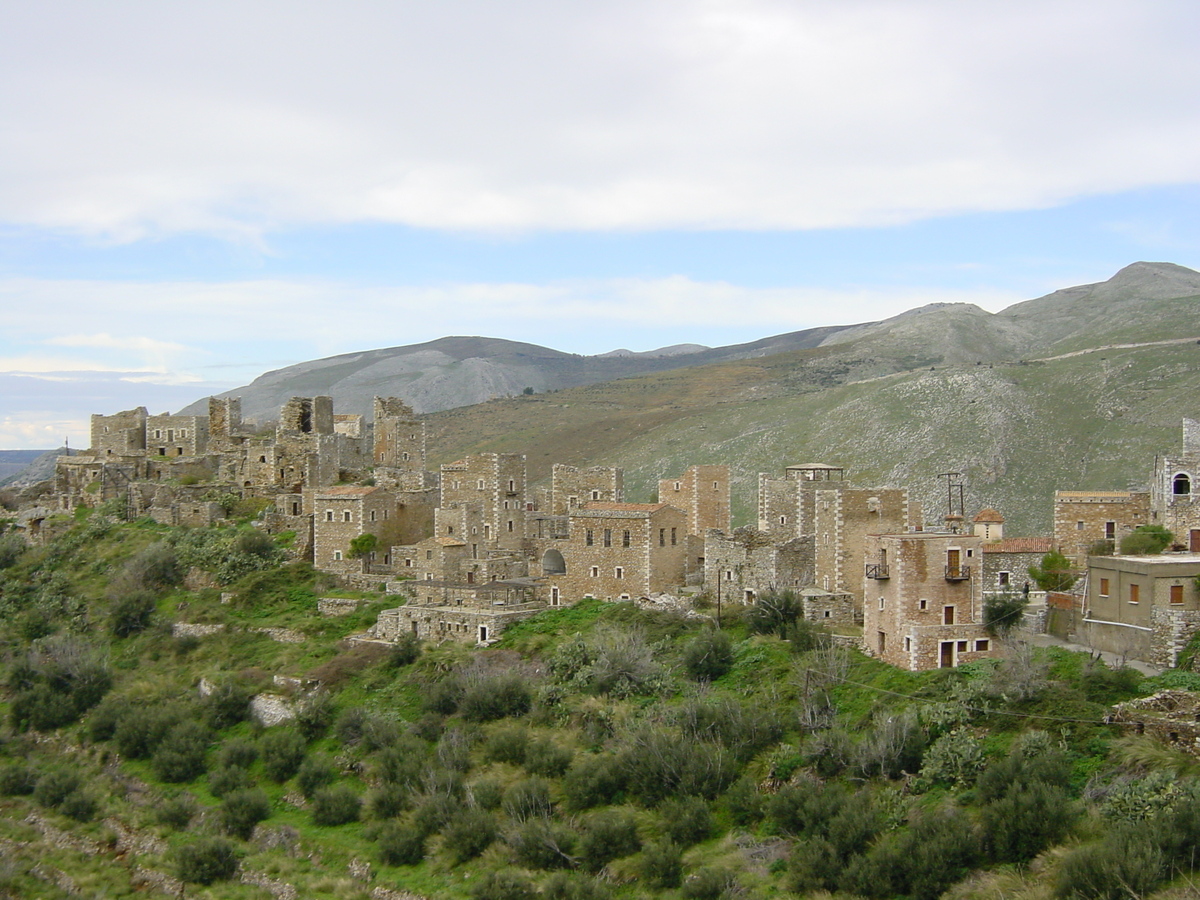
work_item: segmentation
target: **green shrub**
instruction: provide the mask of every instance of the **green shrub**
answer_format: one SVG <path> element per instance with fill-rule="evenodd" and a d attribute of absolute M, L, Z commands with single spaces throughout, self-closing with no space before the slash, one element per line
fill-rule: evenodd
<path fill-rule="evenodd" d="M 246 770 L 238 766 L 225 766 L 213 770 L 209 775 L 208 782 L 209 791 L 214 797 L 221 798 L 235 791 L 244 791 L 254 786 L 254 779 Z"/>
<path fill-rule="evenodd" d="M 767 799 L 759 790 L 753 779 L 743 775 L 726 792 L 724 799 L 725 806 L 733 823 L 741 827 L 750 827 L 757 824 L 766 815 Z"/>
<path fill-rule="evenodd" d="M 0 795 L 7 796 L 19 796 L 32 794 L 37 784 L 37 776 L 31 768 L 20 762 L 12 762 L 0 768 Z"/>
<path fill-rule="evenodd" d="M 202 837 L 180 846 L 174 853 L 177 874 L 181 881 L 206 885 L 232 878 L 237 871 L 238 859 L 233 846 L 229 841 L 219 837 L 206 838 Z"/>
<path fill-rule="evenodd" d="M 1065 790 L 1038 782 L 1030 785 L 1014 785 L 1000 798 L 984 807 L 982 814 L 985 847 L 991 859 L 997 862 L 1021 863 L 1032 859 L 1047 848 L 1061 841 L 1075 818 L 1075 812 Z"/>
<path fill-rule="evenodd" d="M 526 822 L 510 835 L 509 841 L 517 861 L 526 868 L 549 870 L 569 867 L 574 865 L 573 853 L 577 836 L 564 824 L 542 819 L 534 819 Z"/>
<path fill-rule="evenodd" d="M 486 759 L 490 761 L 508 763 L 514 765 L 523 765 L 529 740 L 528 730 L 522 725 L 513 724 L 500 727 L 490 732 L 484 745 L 483 752 Z"/>
<path fill-rule="evenodd" d="M 529 742 L 525 753 L 524 766 L 530 773 L 551 778 L 561 777 L 570 767 L 574 754 L 569 748 L 559 746 L 548 736 Z"/>
<path fill-rule="evenodd" d="M 732 641 L 726 632 L 715 629 L 705 629 L 685 646 L 682 658 L 684 669 L 693 680 L 704 682 L 714 681 L 728 672 L 733 664 L 733 656 Z"/>
<path fill-rule="evenodd" d="M 610 900 L 612 895 L 607 886 L 593 878 L 576 874 L 559 871 L 549 876 L 542 886 L 541 897 L 545 900 Z"/>
<path fill-rule="evenodd" d="M 339 784 L 315 790 L 312 800 L 312 820 L 315 825 L 324 826 L 336 826 L 358 821 L 361 810 L 361 799 L 348 785 Z"/>
<path fill-rule="evenodd" d="M 122 756 L 132 759 L 150 758 L 171 729 L 180 719 L 180 712 L 172 707 L 162 707 L 151 704 L 138 704 L 130 703 L 124 709 L 113 732 L 113 741 L 117 750 Z"/>
<path fill-rule="evenodd" d="M 552 812 L 549 783 L 543 779 L 535 776 L 513 784 L 506 790 L 502 805 L 506 814 L 515 821 L 524 822 L 532 818 L 549 817 Z"/>
<path fill-rule="evenodd" d="M 1161 553 L 1171 545 L 1174 540 L 1174 535 L 1162 525 L 1152 525 L 1140 525 L 1120 541 L 1120 552 L 1124 555 L 1156 555 Z"/>
<path fill-rule="evenodd" d="M 664 831 L 672 843 L 685 848 L 709 838 L 712 834 L 714 826 L 708 803 L 696 798 L 683 798 L 664 802 L 659 806 L 659 812 L 663 819 Z"/>
<path fill-rule="evenodd" d="M 369 793 L 367 801 L 368 811 L 372 818 L 379 819 L 390 819 L 395 817 L 412 806 L 412 798 L 411 791 L 406 787 L 391 783 L 383 783 Z"/>
<path fill-rule="evenodd" d="M 610 810 L 590 816 L 583 824 L 579 850 L 582 865 L 589 871 L 597 872 L 613 860 L 631 855 L 642 849 L 636 821 L 631 814 Z"/>
<path fill-rule="evenodd" d="M 316 755 L 304 759 L 299 768 L 296 777 L 297 784 L 305 798 L 312 799 L 317 790 L 336 781 L 338 773 L 329 757 L 324 755 Z"/>
<path fill-rule="evenodd" d="M 205 719 L 211 728 L 218 730 L 228 728 L 248 718 L 250 702 L 255 692 L 253 686 L 229 679 L 220 682 L 214 686 L 212 690 L 202 701 L 201 706 Z"/>
<path fill-rule="evenodd" d="M 671 889 L 680 886 L 683 871 L 682 854 L 679 848 L 672 843 L 653 843 L 644 849 L 638 870 L 642 882 L 652 888 L 663 890 Z"/>
<path fill-rule="evenodd" d="M 462 864 L 482 854 L 496 839 L 498 831 L 494 817 L 485 811 L 474 808 L 465 808 L 452 817 L 442 831 L 445 845 L 454 864 Z"/>
<path fill-rule="evenodd" d="M 737 879 L 731 871 L 716 867 L 703 867 L 685 879 L 681 887 L 681 896 L 687 900 L 719 900 L 723 897 L 735 895 L 737 888 Z"/>
<path fill-rule="evenodd" d="M 265 773 L 273 781 L 282 783 L 296 774 L 305 756 L 306 742 L 298 732 L 290 730 L 274 730 L 265 734 L 260 742 L 260 752 Z"/>
<path fill-rule="evenodd" d="M 415 828 L 397 823 L 387 823 L 378 833 L 379 858 L 382 864 L 391 866 L 418 865 L 424 858 L 425 835 Z"/>
<path fill-rule="evenodd" d="M 1079 898 L 1083 900 L 1121 900 L 1148 895 L 1161 881 L 1166 873 L 1166 858 L 1146 827 L 1125 826 L 1111 833 L 1101 842 L 1082 847 L 1068 854 L 1060 867 L 1054 895 L 1060 898 Z"/>
<path fill-rule="evenodd" d="M 525 715 L 532 705 L 532 695 L 527 684 L 520 676 L 506 675 L 480 681 L 467 687 L 458 705 L 458 710 L 467 721 L 481 722 L 492 721 L 500 718 Z"/>
<path fill-rule="evenodd" d="M 204 772 L 206 747 L 211 739 L 209 731 L 200 723 L 188 721 L 174 726 L 155 751 L 151 762 L 156 775 L 160 780 L 172 783 L 190 782 Z"/>
<path fill-rule="evenodd" d="M 109 615 L 109 627 L 112 634 L 119 638 L 125 638 L 145 630 L 150 624 L 156 609 L 156 597 L 152 591 L 133 591 L 122 596 L 113 603 Z"/>
<path fill-rule="evenodd" d="M 33 799 L 42 806 L 53 809 L 61 805 L 68 795 L 81 789 L 83 782 L 78 774 L 61 769 L 55 769 L 43 774 L 37 781 L 33 791 Z"/>
<path fill-rule="evenodd" d="M 626 774 L 619 759 L 608 753 L 591 754 L 585 753 L 576 757 L 564 778 L 564 793 L 566 805 L 574 811 L 615 803 L 626 787 Z"/>
<path fill-rule="evenodd" d="M 250 768 L 257 759 L 259 754 L 258 747 L 251 741 L 239 738 L 235 738 L 225 743 L 219 748 L 216 758 L 216 765 L 220 767 L 236 767 L 244 769 Z"/>
<path fill-rule="evenodd" d="M 155 806 L 154 815 L 155 820 L 160 824 L 179 830 L 185 829 L 197 813 L 197 806 L 195 800 L 187 794 L 180 794 L 176 796 L 165 798 Z"/>
<path fill-rule="evenodd" d="M 513 871 L 502 871 L 498 872 L 489 872 L 472 886 L 470 893 L 472 900 L 534 900 L 536 893 L 532 880 L 520 873 Z"/>
<path fill-rule="evenodd" d="M 324 735 L 334 718 L 334 706 L 332 698 L 328 691 L 318 689 L 296 704 L 295 726 L 300 733 L 306 740 L 312 741 Z"/>
<path fill-rule="evenodd" d="M 270 799 L 262 789 L 254 788 L 245 790 L 234 791 L 225 795 L 219 808 L 218 816 L 221 828 L 225 833 L 247 840 L 256 825 L 271 815 Z"/>

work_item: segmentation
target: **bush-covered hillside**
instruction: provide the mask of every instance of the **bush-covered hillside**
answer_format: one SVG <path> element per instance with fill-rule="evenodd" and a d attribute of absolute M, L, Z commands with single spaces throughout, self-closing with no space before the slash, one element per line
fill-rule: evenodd
<path fill-rule="evenodd" d="M 303 565 L 283 565 L 281 548 L 249 528 L 179 530 L 97 514 L 69 523 L 51 545 L 30 549 L 0 534 L 0 631 L 4 644 L 5 721 L 0 769 L 0 897 L 181 896 L 215 898 L 726 898 L 817 897 L 1173 897 L 1193 883 L 1200 836 L 1200 786 L 1195 759 L 1140 740 L 1122 739 L 1101 721 L 1111 703 L 1168 686 L 1200 689 L 1200 676 L 1175 672 L 1149 680 L 1064 651 L 1015 651 L 1009 661 L 918 675 L 903 673 L 832 644 L 829 636 L 789 617 L 787 605 L 686 615 L 590 601 L 530 618 L 489 649 L 348 642 L 388 603 L 381 595 L 358 595 L 360 609 L 348 617 L 319 616 L 316 598 L 339 594 L 335 584 Z M 297 717 L 268 729 L 251 723 L 250 697 L 267 693 L 291 705 Z M 213 627 L 176 634 L 177 623 Z"/>

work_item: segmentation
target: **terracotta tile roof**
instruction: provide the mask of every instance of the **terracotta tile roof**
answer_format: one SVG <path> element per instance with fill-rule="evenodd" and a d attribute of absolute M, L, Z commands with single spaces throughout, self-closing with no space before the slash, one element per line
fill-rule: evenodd
<path fill-rule="evenodd" d="M 973 518 L 974 523 L 1004 523 L 1005 519 L 998 511 L 992 508 L 986 508 L 979 511 Z"/>
<path fill-rule="evenodd" d="M 985 554 L 994 553 L 1047 553 L 1054 548 L 1053 539 L 1048 537 L 1026 537 L 1022 538 L 1011 538 L 985 544 L 982 549 Z"/>

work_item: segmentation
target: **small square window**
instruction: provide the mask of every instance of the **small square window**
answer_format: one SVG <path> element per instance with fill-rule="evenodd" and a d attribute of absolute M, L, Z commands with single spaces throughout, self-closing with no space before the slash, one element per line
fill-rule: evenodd
<path fill-rule="evenodd" d="M 975 641 L 975 652 L 985 652 L 989 651 L 990 643 L 988 639 L 979 639 Z"/>

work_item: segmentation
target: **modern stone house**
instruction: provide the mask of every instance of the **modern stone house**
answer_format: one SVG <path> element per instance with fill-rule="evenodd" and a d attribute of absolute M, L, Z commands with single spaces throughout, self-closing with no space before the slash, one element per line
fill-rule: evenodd
<path fill-rule="evenodd" d="M 866 652 L 900 668 L 917 671 L 958 666 L 964 662 L 1000 655 L 995 639 L 983 628 L 983 598 L 980 571 L 983 542 L 977 536 L 942 532 L 913 532 L 873 535 L 868 539 L 864 582 L 863 639 Z"/>
<path fill-rule="evenodd" d="M 1140 659 L 1164 668 L 1173 666 L 1178 654 L 1200 626 L 1200 596 L 1195 582 L 1200 573 L 1200 553 L 1173 552 L 1160 555 L 1091 557 L 1088 564 L 1082 636 L 1095 648 Z"/>
<path fill-rule="evenodd" d="M 1054 548 L 1053 538 L 1045 537 L 1025 537 L 990 541 L 983 544 L 982 551 L 981 579 L 984 595 L 1012 592 L 1023 592 L 1026 588 L 1037 589 L 1031 583 L 1029 568 L 1040 565 L 1044 556 Z"/>
<path fill-rule="evenodd" d="M 1119 545 L 1121 539 L 1138 527 L 1151 521 L 1149 491 L 1056 491 L 1054 499 L 1054 542 L 1058 549 L 1080 569 L 1086 567 L 1089 550 L 1106 545 L 1113 548 Z"/>

